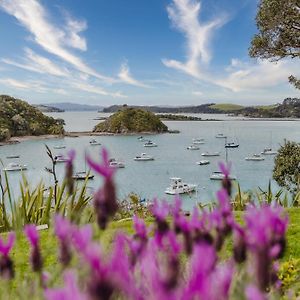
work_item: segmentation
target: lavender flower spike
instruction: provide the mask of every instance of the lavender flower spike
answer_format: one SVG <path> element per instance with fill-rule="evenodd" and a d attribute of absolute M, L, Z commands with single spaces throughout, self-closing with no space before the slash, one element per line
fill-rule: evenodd
<path fill-rule="evenodd" d="M 0 259 L 0 276 L 6 279 L 12 279 L 14 276 L 14 265 L 12 260 L 9 256 L 9 254 L 12 248 L 15 241 L 15 233 L 11 231 L 8 235 L 7 243 L 5 244 L 3 240 L 0 237 L 0 252 L 2 255 Z"/>

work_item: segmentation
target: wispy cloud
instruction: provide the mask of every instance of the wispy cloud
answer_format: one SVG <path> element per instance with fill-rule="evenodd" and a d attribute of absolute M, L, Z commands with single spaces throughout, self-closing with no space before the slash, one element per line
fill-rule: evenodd
<path fill-rule="evenodd" d="M 48 89 L 45 87 L 44 87 L 42 83 L 35 81 L 22 81 L 11 78 L 0 78 L 0 83 L 4 84 L 4 85 L 12 87 L 17 89 L 26 90 L 33 90 L 36 92 L 41 93 L 45 93 Z"/>
<path fill-rule="evenodd" d="M 82 59 L 75 55 L 67 49 L 67 46 L 77 49 L 83 50 L 87 50 L 85 39 L 79 36 L 79 33 L 86 28 L 86 24 L 82 21 L 77 21 L 73 19 L 69 18 L 67 24 L 64 28 L 60 28 L 52 23 L 45 9 L 38 0 L 0 0 L 0 6 L 4 11 L 13 16 L 31 33 L 33 40 L 45 50 L 50 53 L 57 56 L 74 67 L 81 72 L 109 82 L 114 80 L 111 78 L 103 75 L 93 69 L 83 62 Z"/>
<path fill-rule="evenodd" d="M 172 4 L 167 7 L 169 17 L 173 24 L 179 31 L 183 33 L 186 39 L 187 57 L 186 63 L 175 60 L 163 59 L 165 66 L 179 70 L 199 79 L 202 78 L 202 72 L 201 67 L 209 62 L 211 58 L 210 43 L 214 31 L 225 23 L 226 19 L 223 15 L 215 19 L 205 23 L 200 21 L 201 6 L 201 2 L 196 0 L 172 0 Z"/>
<path fill-rule="evenodd" d="M 136 86 L 146 88 L 147 88 L 151 87 L 139 81 L 132 77 L 129 67 L 127 62 L 126 62 L 121 65 L 121 67 L 120 71 L 118 75 L 118 76 L 121 81 L 128 84 Z"/>
<path fill-rule="evenodd" d="M 230 73 L 222 78 L 218 78 L 211 76 L 210 81 L 220 86 L 227 88 L 234 92 L 246 91 L 254 89 L 264 89 L 276 86 L 279 84 L 288 82 L 288 78 L 291 74 L 300 75 L 300 70 L 298 64 L 291 61 L 282 61 L 275 63 L 267 61 L 263 61 L 259 60 L 254 64 L 243 63 L 243 62 L 236 59 L 233 59 L 230 66 L 225 69 Z"/>
<path fill-rule="evenodd" d="M 26 59 L 24 60 L 25 61 L 20 63 L 10 59 L 2 59 L 2 62 L 11 65 L 28 70 L 34 72 L 36 72 L 42 74 L 48 74 L 56 76 L 65 76 L 65 77 L 70 75 L 66 68 L 64 68 L 60 67 L 47 58 L 39 55 L 34 52 L 31 49 L 27 48 L 25 49 L 25 53 Z"/>
<path fill-rule="evenodd" d="M 203 92 L 199 91 L 194 91 L 191 93 L 195 96 L 202 96 L 203 94 Z"/>

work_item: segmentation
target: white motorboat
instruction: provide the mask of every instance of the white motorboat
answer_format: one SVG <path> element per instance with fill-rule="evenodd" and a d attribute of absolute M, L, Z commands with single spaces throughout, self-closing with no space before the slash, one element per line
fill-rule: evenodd
<path fill-rule="evenodd" d="M 205 140 L 202 138 L 194 138 L 193 140 L 193 144 L 205 144 Z"/>
<path fill-rule="evenodd" d="M 81 171 L 83 172 L 78 172 L 73 175 L 72 178 L 75 180 L 90 180 L 94 178 L 94 175 L 88 172 L 88 173 L 85 171 Z"/>
<path fill-rule="evenodd" d="M 210 180 L 222 180 L 226 177 L 225 176 L 221 171 L 215 171 L 215 173 L 214 171 L 210 177 Z M 232 175 L 230 175 L 227 177 L 231 180 L 235 180 L 237 179 L 236 176 Z"/>
<path fill-rule="evenodd" d="M 58 145 L 53 147 L 55 149 L 64 149 L 67 147 L 64 145 Z"/>
<path fill-rule="evenodd" d="M 201 154 L 202 156 L 207 157 L 211 157 L 220 156 L 220 152 L 205 152 Z"/>
<path fill-rule="evenodd" d="M 137 161 L 153 161 L 154 159 L 154 157 L 150 156 L 145 153 L 143 153 L 140 155 L 135 157 L 134 160 Z"/>
<path fill-rule="evenodd" d="M 170 186 L 165 190 L 165 193 L 168 194 L 173 195 L 178 194 L 182 194 L 194 192 L 196 189 L 197 185 L 193 184 L 184 183 L 181 178 L 173 177 L 175 178 L 170 178 L 171 182 Z"/>
<path fill-rule="evenodd" d="M 215 137 L 218 138 L 227 138 L 227 136 L 222 133 L 217 134 Z"/>
<path fill-rule="evenodd" d="M 23 165 L 16 163 L 10 163 L 2 170 L 7 171 L 20 171 L 27 170 L 27 165 Z"/>
<path fill-rule="evenodd" d="M 230 142 L 225 144 L 225 148 L 238 148 L 239 146 L 239 144 L 234 142 Z"/>
<path fill-rule="evenodd" d="M 125 164 L 124 163 L 113 158 L 111 160 L 110 158 L 109 166 L 112 168 L 125 168 Z"/>
<path fill-rule="evenodd" d="M 58 163 L 64 163 L 68 161 L 68 158 L 67 158 L 62 155 L 56 155 L 54 158 L 55 162 Z"/>
<path fill-rule="evenodd" d="M 210 164 L 210 161 L 206 160 L 201 160 L 196 163 L 198 165 L 206 165 Z"/>
<path fill-rule="evenodd" d="M 150 141 L 147 141 L 144 145 L 144 147 L 157 147 L 157 144 L 149 140 Z"/>
<path fill-rule="evenodd" d="M 199 150 L 201 149 L 197 146 L 195 145 L 191 145 L 187 147 L 187 150 Z"/>
<path fill-rule="evenodd" d="M 265 158 L 259 154 L 255 154 L 251 156 L 245 158 L 246 161 L 261 161 L 265 160 Z"/>
<path fill-rule="evenodd" d="M 91 146 L 94 146 L 101 145 L 101 143 L 94 139 L 91 139 L 93 140 L 89 140 L 91 141 L 89 142 Z"/>
<path fill-rule="evenodd" d="M 276 155 L 277 153 L 278 152 L 271 149 L 273 148 L 266 148 L 260 153 L 263 155 Z"/>
<path fill-rule="evenodd" d="M 9 159 L 13 159 L 20 158 L 20 155 L 16 155 L 12 154 L 14 155 L 10 155 L 5 158 Z"/>

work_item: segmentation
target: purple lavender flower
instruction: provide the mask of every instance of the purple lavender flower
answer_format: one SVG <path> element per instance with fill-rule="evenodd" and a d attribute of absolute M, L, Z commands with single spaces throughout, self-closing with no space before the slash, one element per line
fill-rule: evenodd
<path fill-rule="evenodd" d="M 87 296 L 83 294 L 80 290 L 77 285 L 77 281 L 74 272 L 69 271 L 64 274 L 64 287 L 59 289 L 46 289 L 44 294 L 46 299 L 49 300 L 88 300 Z"/>
<path fill-rule="evenodd" d="M 0 276 L 6 279 L 12 279 L 14 276 L 14 265 L 12 260 L 9 256 L 9 254 L 14 244 L 15 240 L 15 233 L 11 231 L 8 235 L 7 243 L 6 243 L 0 238 L 0 251 L 1 255 L 0 260 Z"/>
<path fill-rule="evenodd" d="M 43 263 L 39 247 L 39 236 L 35 225 L 31 224 L 30 225 L 26 225 L 24 231 L 31 245 L 31 257 L 30 259 L 33 271 L 36 272 L 40 272 L 42 271 Z"/>
<path fill-rule="evenodd" d="M 91 168 L 92 169 L 99 174 L 104 177 L 104 184 L 102 188 L 97 191 L 94 195 L 94 205 L 97 217 L 97 223 L 101 229 L 105 229 L 108 221 L 110 217 L 114 216 L 118 208 L 116 196 L 115 186 L 113 180 L 113 175 L 115 172 L 115 168 L 110 168 L 109 164 L 108 153 L 103 147 L 102 152 L 102 158 L 103 162 L 102 164 L 98 164 L 92 160 L 88 155 L 86 158 L 88 163 Z"/>
<path fill-rule="evenodd" d="M 93 233 L 92 228 L 93 227 L 89 224 L 79 228 L 73 228 L 72 235 L 72 240 L 73 244 L 77 250 L 81 253 L 83 253 L 92 241 Z"/>
<path fill-rule="evenodd" d="M 65 218 L 64 218 L 60 215 L 56 215 L 54 221 L 54 227 L 55 233 L 57 237 L 59 240 L 60 247 L 59 252 L 59 260 L 64 267 L 68 266 L 72 258 L 70 243 L 72 235 L 73 228 L 71 223 Z"/>
<path fill-rule="evenodd" d="M 223 187 L 226 191 L 229 196 L 231 195 L 232 189 L 232 184 L 230 178 L 229 178 L 231 166 L 231 163 L 230 163 L 227 165 L 223 164 L 225 163 L 220 162 L 219 165 L 219 167 L 221 171 L 224 175 L 224 179 L 222 181 L 222 185 Z"/>
<path fill-rule="evenodd" d="M 246 289 L 246 293 L 247 300 L 267 300 L 267 296 L 259 290 L 256 286 L 252 285 L 248 285 Z"/>
<path fill-rule="evenodd" d="M 155 218 L 157 226 L 156 237 L 160 240 L 165 233 L 169 230 L 169 226 L 166 220 L 170 210 L 169 205 L 166 203 L 168 202 L 162 201 L 160 204 L 157 199 L 154 199 L 153 205 L 152 208 L 152 213 Z"/>

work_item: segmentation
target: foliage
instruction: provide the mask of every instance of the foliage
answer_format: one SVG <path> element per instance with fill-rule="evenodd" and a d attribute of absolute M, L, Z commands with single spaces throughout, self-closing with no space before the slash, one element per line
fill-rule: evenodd
<path fill-rule="evenodd" d="M 253 38 L 249 52 L 251 57 L 258 57 L 264 59 L 268 59 L 279 60 L 287 57 L 294 58 L 300 58 L 300 5 L 298 0 L 261 0 L 256 18 L 257 25 L 259 32 Z M 292 76 L 291 75 L 290 80 L 299 89 L 299 80 Z"/>
<path fill-rule="evenodd" d="M 223 112 L 227 112 L 225 111 L 229 112 L 238 111 L 244 108 L 244 106 L 235 104 L 227 103 L 223 103 L 221 104 L 215 104 L 210 106 L 210 108 L 211 108 L 222 111 Z"/>
<path fill-rule="evenodd" d="M 275 163 L 273 171 L 273 177 L 279 185 L 279 186 L 284 187 L 288 190 L 295 195 L 296 193 L 300 191 L 299 187 L 300 181 L 300 168 L 299 170 L 300 162 L 300 144 L 293 142 L 287 141 L 279 150 L 277 155 L 275 159 Z"/>
<path fill-rule="evenodd" d="M 115 113 L 106 120 L 102 122 L 95 126 L 94 131 L 97 132 L 122 133 L 124 134 L 128 133 L 145 132 L 166 132 L 169 128 L 160 121 L 159 117 L 148 111 L 143 110 L 141 109 L 125 108 Z"/>
<path fill-rule="evenodd" d="M 190 116 L 174 114 L 161 114 L 157 115 L 160 119 L 164 120 L 179 121 L 199 121 L 203 120 L 199 117 Z"/>
<path fill-rule="evenodd" d="M 46 116 L 36 108 L 30 105 L 26 102 L 9 96 L 4 95 L 0 95 L 0 141 L 6 140 L 12 136 L 34 135 L 51 134 L 64 134 L 63 124 L 63 120 L 55 120 L 54 118 Z"/>

